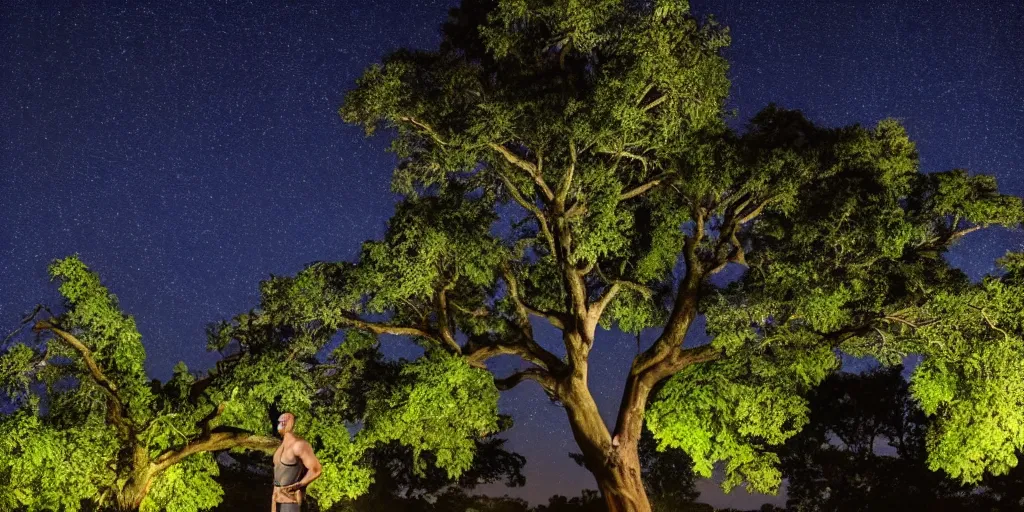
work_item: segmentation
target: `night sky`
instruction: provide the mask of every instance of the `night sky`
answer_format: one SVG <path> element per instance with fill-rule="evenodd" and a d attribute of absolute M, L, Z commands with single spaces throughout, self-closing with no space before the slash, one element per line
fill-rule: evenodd
<path fill-rule="evenodd" d="M 356 128 L 343 125 L 336 113 L 344 93 L 366 66 L 399 46 L 434 47 L 449 1 L 297 2 L 196 2 L 197 8 L 174 1 L 126 2 L 46 2 L 3 0 L 0 9 L 0 328 L 8 333 L 37 302 L 57 303 L 57 294 L 45 275 L 48 261 L 76 252 L 100 275 L 136 320 L 145 340 L 150 375 L 165 379 L 178 359 L 194 370 L 210 368 L 216 357 L 203 351 L 205 325 L 255 306 L 258 282 L 272 274 L 294 274 L 310 261 L 351 259 L 362 241 L 381 235 L 396 198 L 388 192 L 393 159 L 383 138 L 366 140 Z M 924 172 L 960 167 L 997 176 L 1003 191 L 1024 196 L 1024 3 L 1019 0 L 945 1 L 695 0 L 692 8 L 731 27 L 732 104 L 742 122 L 769 102 L 803 110 L 814 121 L 828 125 L 875 122 L 884 117 L 901 118 L 916 141 Z M 575 449 L 564 415 L 535 386 L 523 385 L 502 397 L 502 407 L 518 421 L 509 435 L 511 447 L 528 457 L 527 486 L 510 492 L 540 503 L 553 493 L 572 494 L 595 483 L 565 455 Z M 610 423 L 636 341 L 622 334 L 603 332 L 592 355 L 592 388 Z M 949 258 L 976 277 L 992 270 L 995 257 L 1024 246 L 1022 233 L 992 230 L 970 235 Z M 739 490 L 724 499 L 713 483 L 701 482 L 702 497 L 711 504 L 750 507 L 765 500 Z"/>

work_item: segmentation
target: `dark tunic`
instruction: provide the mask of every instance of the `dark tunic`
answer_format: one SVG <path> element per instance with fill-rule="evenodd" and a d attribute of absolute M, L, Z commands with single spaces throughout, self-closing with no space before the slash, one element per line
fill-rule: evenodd
<path fill-rule="evenodd" d="M 293 464 L 287 464 L 282 461 L 274 465 L 274 485 L 278 487 L 284 487 L 295 483 L 301 480 L 302 476 L 306 469 L 300 460 L 296 460 Z M 277 512 L 298 512 L 300 508 L 299 504 L 295 503 L 277 503 Z"/>

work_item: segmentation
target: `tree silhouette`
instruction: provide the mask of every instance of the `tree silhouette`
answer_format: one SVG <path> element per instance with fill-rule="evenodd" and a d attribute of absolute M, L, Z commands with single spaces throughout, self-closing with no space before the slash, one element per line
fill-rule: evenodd
<path fill-rule="evenodd" d="M 805 428 L 786 443 L 781 459 L 783 471 L 788 480 L 788 509 L 795 511 L 945 510 L 950 511 L 1017 510 L 1024 506 L 1022 489 L 1024 472 L 1017 468 L 1002 476 L 987 476 L 977 485 L 966 485 L 928 467 L 927 436 L 929 421 L 911 395 L 909 385 L 902 377 L 902 366 L 893 366 L 862 374 L 843 373 L 832 376 L 810 395 L 811 420 Z"/>

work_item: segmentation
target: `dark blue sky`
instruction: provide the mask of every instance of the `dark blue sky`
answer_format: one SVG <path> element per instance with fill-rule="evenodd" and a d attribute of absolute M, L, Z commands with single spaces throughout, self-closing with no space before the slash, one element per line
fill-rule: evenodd
<path fill-rule="evenodd" d="M 392 162 L 383 139 L 367 140 L 335 115 L 344 93 L 365 67 L 398 46 L 430 47 L 438 42 L 437 29 L 451 1 L 196 2 L 197 7 L 177 1 L 119 2 L 43 2 L 6 0 L 0 9 L 0 325 L 15 326 L 21 313 L 57 297 L 44 271 L 49 260 L 76 252 L 99 273 L 139 324 L 149 356 L 147 367 L 153 376 L 165 379 L 178 359 L 197 370 L 208 368 L 216 358 L 203 352 L 203 326 L 254 306 L 258 281 L 272 274 L 292 274 L 310 261 L 352 258 L 363 240 L 379 236 L 395 202 L 387 188 Z M 874 123 L 885 116 L 902 119 L 917 142 L 924 172 L 957 167 L 997 175 L 1004 191 L 1024 196 L 1024 4 L 1018 0 L 959 2 L 915 0 L 846 1 L 696 0 L 692 7 L 732 27 L 733 103 L 742 121 L 769 102 L 801 110 L 823 124 Z M 573 494 L 594 481 L 564 455 L 575 450 L 564 415 L 534 387 L 524 385 L 503 397 L 502 405 L 518 419 L 510 443 L 529 458 L 527 487 L 512 493 L 536 501 L 554 493 Z M 634 344 L 627 336 L 604 332 L 593 355 L 595 394 L 610 420 Z M 971 235 L 950 259 L 976 276 L 991 270 L 995 256 L 1024 246 L 1021 232 L 995 231 Z M 716 505 L 757 503 L 740 490 L 726 499 L 702 483 L 705 498 Z"/>

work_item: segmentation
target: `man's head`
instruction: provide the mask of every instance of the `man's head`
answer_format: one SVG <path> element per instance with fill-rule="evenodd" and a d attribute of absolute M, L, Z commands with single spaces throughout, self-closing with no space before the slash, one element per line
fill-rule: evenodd
<path fill-rule="evenodd" d="M 277 431 L 282 435 L 293 432 L 294 428 L 295 420 L 295 416 L 291 413 L 286 412 L 280 415 L 278 419 L 277 427 Z"/>

